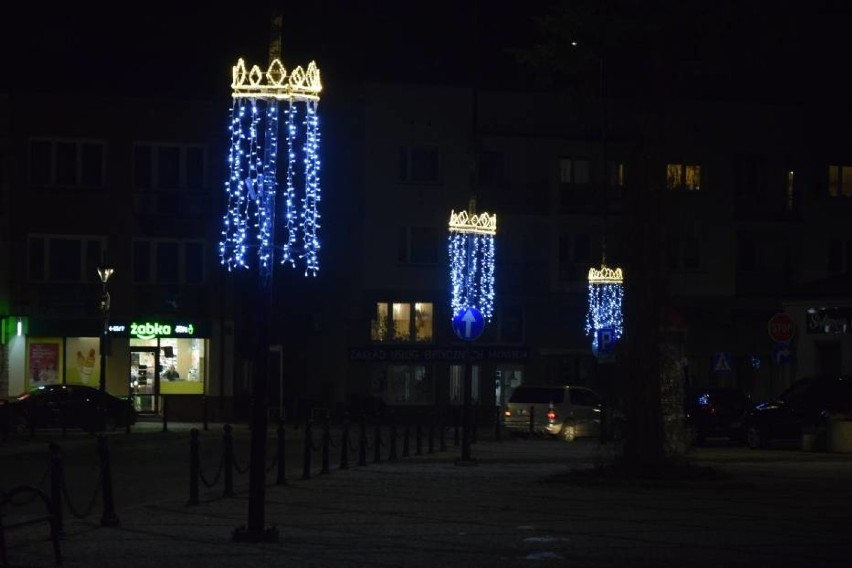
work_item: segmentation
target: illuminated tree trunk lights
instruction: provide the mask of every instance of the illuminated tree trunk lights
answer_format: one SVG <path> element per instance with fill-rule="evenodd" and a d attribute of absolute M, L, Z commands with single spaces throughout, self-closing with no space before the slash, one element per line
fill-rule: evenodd
<path fill-rule="evenodd" d="M 623 336 L 623 274 L 621 268 L 612 269 L 603 264 L 600 269 L 590 268 L 588 275 L 588 309 L 585 322 L 585 329 L 586 335 L 591 335 L 593 352 L 598 353 L 600 348 L 599 341 L 599 331 L 610 330 L 612 335 L 611 340 L 612 344 Z"/>
<path fill-rule="evenodd" d="M 270 275 L 277 248 L 279 261 L 295 267 L 297 259 L 303 259 L 305 266 L 305 275 L 315 276 L 319 269 L 318 254 L 320 247 L 318 233 L 320 217 L 318 207 L 321 197 L 319 178 L 320 165 L 319 152 L 320 131 L 317 109 L 321 87 L 319 70 L 312 61 L 305 70 L 297 66 L 289 75 L 279 59 L 274 59 L 265 73 L 256 64 L 249 72 L 241 58 L 232 73 L 232 104 L 230 114 L 230 148 L 228 158 L 230 173 L 225 187 L 228 201 L 220 243 L 220 262 L 230 270 L 249 267 L 248 253 L 256 253 L 260 275 Z M 279 109 L 286 114 L 283 132 L 286 143 L 286 178 L 282 205 L 278 199 Z M 280 240 L 276 232 L 276 227 L 283 227 Z"/>
<path fill-rule="evenodd" d="M 477 309 L 490 322 L 493 313 L 494 287 L 496 216 L 487 213 L 475 214 L 475 202 L 471 200 L 469 211 L 451 212 L 449 227 L 449 248 L 452 295 L 451 300 L 452 315 L 455 315 L 462 307 L 471 307 Z"/>

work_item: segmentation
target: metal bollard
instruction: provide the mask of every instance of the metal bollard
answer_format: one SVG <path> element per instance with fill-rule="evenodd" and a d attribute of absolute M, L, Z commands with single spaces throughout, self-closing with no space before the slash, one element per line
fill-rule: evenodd
<path fill-rule="evenodd" d="M 115 512 L 114 504 L 109 452 L 107 436 L 101 435 L 98 438 L 98 443 L 101 469 L 102 485 L 102 495 L 103 511 L 101 519 L 101 526 L 110 527 L 115 527 L 119 525 L 119 520 Z"/>
<path fill-rule="evenodd" d="M 406 424 L 403 441 L 402 457 L 409 457 L 410 433 L 410 428 L 408 424 Z"/>
<path fill-rule="evenodd" d="M 233 448 L 232 427 L 229 423 L 224 425 L 223 446 L 224 487 L 223 494 L 224 497 L 233 497 L 234 493 L 233 488 Z"/>
<path fill-rule="evenodd" d="M 359 449 L 359 457 L 358 466 L 367 466 L 366 452 L 367 454 L 367 441 L 366 426 L 364 421 L 362 421 L 361 424 L 360 440 Z"/>
<path fill-rule="evenodd" d="M 349 467 L 348 461 L 349 447 L 349 430 L 348 423 L 344 421 L 341 442 L 341 453 L 340 460 L 339 469 L 348 469 Z"/>
<path fill-rule="evenodd" d="M 382 443 L 380 427 L 378 424 L 375 428 L 374 443 L 374 463 L 378 463 L 381 462 L 381 447 Z"/>
<path fill-rule="evenodd" d="M 199 431 L 194 428 L 190 432 L 190 494 L 187 505 L 199 505 L 199 486 L 200 468 L 199 445 Z"/>
<path fill-rule="evenodd" d="M 531 405 L 530 408 L 529 430 L 530 435 L 534 434 L 535 407 Z"/>
<path fill-rule="evenodd" d="M 476 407 L 471 409 L 472 430 L 471 443 L 473 444 L 477 443 L 478 439 L 478 412 Z"/>
<path fill-rule="evenodd" d="M 388 459 L 390 461 L 394 461 L 398 460 L 396 447 L 397 429 L 395 424 L 390 426 L 390 439 L 389 441 L 390 445 L 390 449 Z"/>
<path fill-rule="evenodd" d="M 311 464 L 312 442 L 312 424 L 309 419 L 306 423 L 304 444 L 303 453 L 303 468 L 302 479 L 306 480 L 311 478 Z"/>
<path fill-rule="evenodd" d="M 209 428 L 208 415 L 208 401 L 206 395 L 202 395 L 201 404 L 202 402 L 202 410 L 203 428 L 206 432 Z"/>
<path fill-rule="evenodd" d="M 57 530 L 61 533 L 63 529 L 62 485 L 64 476 L 62 462 L 61 451 L 58 444 L 52 442 L 49 444 L 50 452 L 50 462 L 51 466 L 50 473 L 51 498 L 54 516 L 56 520 Z"/>
<path fill-rule="evenodd" d="M 329 423 L 326 420 L 323 426 L 322 453 L 322 466 L 321 473 L 326 474 L 330 473 L 329 463 L 330 441 Z"/>
<path fill-rule="evenodd" d="M 434 451 L 434 426 L 430 423 L 429 427 L 428 436 L 428 453 L 433 455 Z"/>
<path fill-rule="evenodd" d="M 499 442 L 501 439 L 501 431 L 502 433 L 501 425 L 502 413 L 500 404 L 496 406 L 495 429 L 495 440 Z"/>
<path fill-rule="evenodd" d="M 440 452 L 446 452 L 447 450 L 446 442 L 445 437 L 445 428 L 443 414 L 440 419 L 439 430 L 439 436 Z"/>
<path fill-rule="evenodd" d="M 163 402 L 162 425 L 162 432 L 168 432 L 168 403 L 169 397 L 164 395 L 162 396 Z"/>
<path fill-rule="evenodd" d="M 415 455 L 422 455 L 422 427 L 418 423 L 416 431 L 416 448 Z"/>
<path fill-rule="evenodd" d="M 458 408 L 454 413 L 454 446 L 459 446 L 460 442 L 459 420 L 460 420 L 459 412 Z"/>
<path fill-rule="evenodd" d="M 276 484 L 279 485 L 287 485 L 286 476 L 286 446 L 285 441 L 286 431 L 283 419 L 279 419 L 277 430 L 277 454 L 278 464 Z"/>

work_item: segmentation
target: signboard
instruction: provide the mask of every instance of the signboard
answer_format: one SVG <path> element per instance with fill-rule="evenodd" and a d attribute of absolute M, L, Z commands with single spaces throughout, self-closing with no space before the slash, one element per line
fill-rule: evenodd
<path fill-rule="evenodd" d="M 409 363 L 454 362 L 465 362 L 466 353 L 469 353 L 469 359 L 474 361 L 505 362 L 519 363 L 529 359 L 529 349 L 525 347 L 501 347 L 467 348 L 430 348 L 408 347 L 395 347 L 389 348 L 368 346 L 370 347 L 350 349 L 349 356 L 350 361 L 367 362 L 405 362 Z"/>
<path fill-rule="evenodd" d="M 795 327 L 791 317 L 784 312 L 773 314 L 768 323 L 768 332 L 771 339 L 776 342 L 783 343 L 787 343 L 793 338 L 795 331 Z"/>
<path fill-rule="evenodd" d="M 775 364 L 783 366 L 792 364 L 792 353 L 789 344 L 785 342 L 776 343 L 776 344 L 773 350 L 773 360 Z"/>
<path fill-rule="evenodd" d="M 837 334 L 852 333 L 852 308 L 846 307 L 833 307 L 831 308 L 812 308 L 808 310 L 806 318 L 807 318 L 806 329 L 808 334 Z"/>
<path fill-rule="evenodd" d="M 453 329 L 457 337 L 466 341 L 472 341 L 478 338 L 483 333 L 485 324 L 484 318 L 479 310 L 469 307 L 464 307 L 457 312 L 453 319 Z"/>
<path fill-rule="evenodd" d="M 166 337 L 200 337 L 202 331 L 196 323 L 184 321 L 154 321 L 132 321 L 128 323 L 120 322 L 110 323 L 108 330 L 111 336 L 136 338 L 147 340 Z"/>
<path fill-rule="evenodd" d="M 711 358 L 711 368 L 714 373 L 722 373 L 720 374 L 730 373 L 733 371 L 732 362 L 732 354 L 729 352 L 715 352 Z"/>

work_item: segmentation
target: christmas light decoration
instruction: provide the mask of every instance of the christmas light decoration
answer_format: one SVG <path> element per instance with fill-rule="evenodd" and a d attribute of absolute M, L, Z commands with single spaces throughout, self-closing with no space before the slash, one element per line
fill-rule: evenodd
<path fill-rule="evenodd" d="M 486 213 L 474 214 L 475 202 L 471 200 L 470 211 L 451 212 L 449 227 L 449 247 L 451 290 L 451 313 L 456 314 L 462 307 L 472 307 L 480 311 L 485 319 L 490 321 L 493 315 L 494 291 L 496 216 Z"/>
<path fill-rule="evenodd" d="M 256 65 L 247 70 L 244 60 L 240 59 L 232 71 L 232 104 L 230 114 L 230 148 L 228 160 L 230 174 L 225 185 L 228 204 L 224 217 L 220 245 L 220 261 L 228 270 L 250 267 L 249 251 L 256 251 L 258 266 L 262 275 L 270 275 L 276 254 L 281 262 L 295 266 L 298 258 L 304 261 L 306 275 L 316 275 L 319 269 L 319 204 L 321 200 L 319 147 L 320 141 L 319 120 L 317 109 L 322 88 L 319 71 L 313 61 L 304 69 L 298 66 L 288 74 L 280 59 L 274 59 L 265 72 Z M 283 134 L 287 143 L 286 170 L 282 205 L 278 199 L 279 110 L 281 106 L 287 112 Z M 281 240 L 276 233 L 277 227 L 283 226 Z"/>
<path fill-rule="evenodd" d="M 590 268 L 588 275 L 588 309 L 585 322 L 585 334 L 592 336 L 592 348 L 594 352 L 598 353 L 598 331 L 608 329 L 612 331 L 614 341 L 620 339 L 623 334 L 623 299 L 624 295 L 623 282 L 623 273 L 621 268 L 612 269 L 603 264 L 600 269 Z"/>

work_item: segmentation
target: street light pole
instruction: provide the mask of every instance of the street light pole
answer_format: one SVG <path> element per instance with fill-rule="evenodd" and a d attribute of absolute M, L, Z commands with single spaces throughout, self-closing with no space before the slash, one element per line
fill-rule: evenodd
<path fill-rule="evenodd" d="M 106 391 L 106 354 L 108 349 L 109 335 L 108 337 L 109 325 L 110 297 L 107 287 L 108 280 L 115 270 L 110 267 L 98 267 L 97 272 L 102 285 L 102 292 L 99 301 L 99 307 L 102 314 L 103 324 L 100 341 L 100 364 L 99 389 L 102 393 Z"/>

